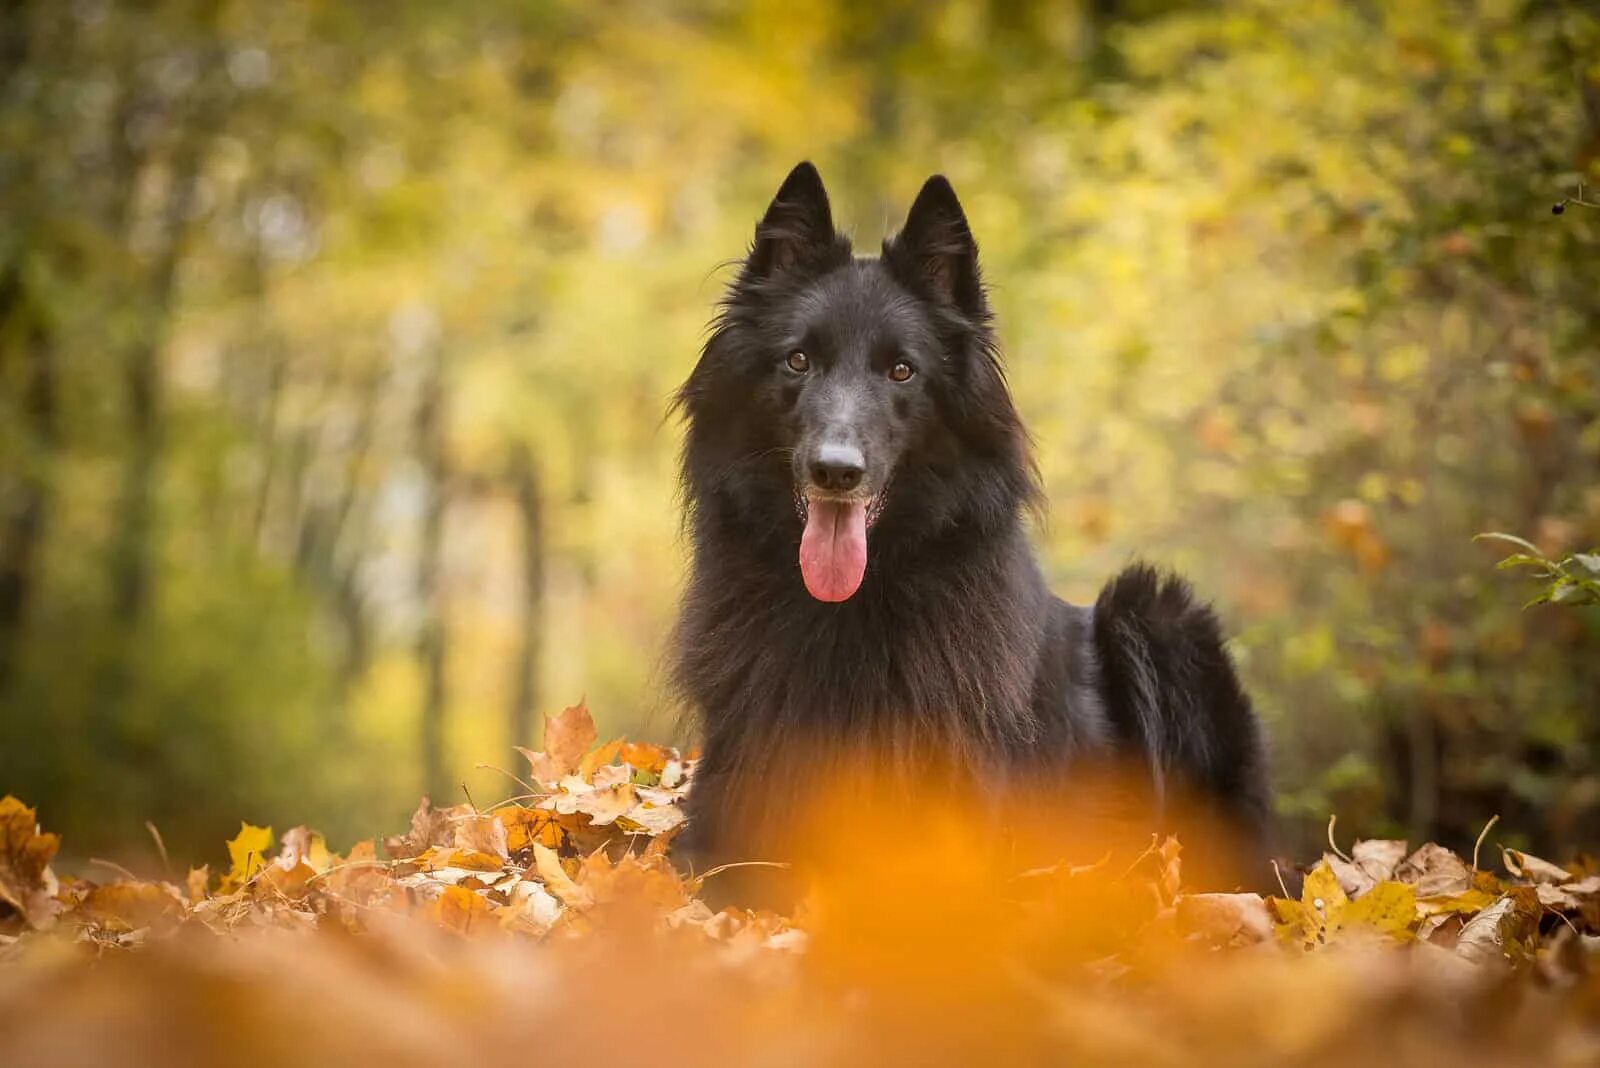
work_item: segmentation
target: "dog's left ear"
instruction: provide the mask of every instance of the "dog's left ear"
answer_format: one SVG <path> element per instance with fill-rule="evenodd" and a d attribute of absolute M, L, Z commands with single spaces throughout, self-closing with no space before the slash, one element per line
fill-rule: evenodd
<path fill-rule="evenodd" d="M 899 234 L 885 244 L 884 255 L 895 275 L 912 290 L 939 303 L 948 304 L 968 314 L 980 314 L 986 308 L 977 259 L 977 246 L 953 187 L 943 175 L 934 175 L 926 181 L 908 213 L 907 221 Z"/>

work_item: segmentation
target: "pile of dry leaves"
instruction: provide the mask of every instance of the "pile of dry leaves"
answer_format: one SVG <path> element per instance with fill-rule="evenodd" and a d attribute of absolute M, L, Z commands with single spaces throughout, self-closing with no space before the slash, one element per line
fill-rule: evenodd
<path fill-rule="evenodd" d="M 5 1064 L 275 1064 L 283 1058 L 409 1065 L 613 1056 L 673 1063 L 860 1063 L 1069 1058 L 1084 1064 L 1341 1063 L 1363 1056 L 1389 1063 L 1600 1063 L 1600 871 L 1591 860 L 1565 867 L 1505 848 L 1498 875 L 1437 845 L 1371 840 L 1328 853 L 1303 876 L 1299 897 L 1184 893 L 1178 843 L 1170 839 L 1118 860 L 1015 871 L 991 826 L 956 808 L 848 814 L 830 844 L 840 863 L 815 879 L 795 916 L 706 906 L 699 894 L 712 872 L 687 877 L 667 859 L 695 763 L 669 748 L 616 741 L 598 747 L 590 714 L 580 705 L 549 721 L 543 752 L 528 752 L 527 796 L 495 809 L 420 806 L 407 833 L 334 854 L 316 832 L 242 827 L 220 878 L 200 867 L 178 881 L 57 879 L 50 866 L 60 844 L 16 798 L 0 801 L 0 1046 Z"/>

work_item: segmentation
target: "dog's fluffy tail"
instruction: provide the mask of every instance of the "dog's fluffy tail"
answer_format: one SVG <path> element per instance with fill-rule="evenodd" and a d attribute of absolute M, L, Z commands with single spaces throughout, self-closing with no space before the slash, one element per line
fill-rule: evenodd
<path fill-rule="evenodd" d="M 1179 807 L 1200 804 L 1213 807 L 1248 851 L 1266 848 L 1268 813 L 1264 744 L 1260 728 L 1226 650 L 1218 618 L 1182 579 L 1140 563 L 1125 570 L 1104 587 L 1094 607 L 1095 643 L 1101 666 L 1101 685 L 1106 707 L 1122 747 L 1149 765 L 1153 789 L 1164 820 L 1183 823 Z"/>

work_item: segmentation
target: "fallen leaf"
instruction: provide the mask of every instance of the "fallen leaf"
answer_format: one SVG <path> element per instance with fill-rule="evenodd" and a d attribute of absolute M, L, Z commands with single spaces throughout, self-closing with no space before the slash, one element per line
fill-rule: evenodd
<path fill-rule="evenodd" d="M 0 901 L 14 909 L 31 928 L 40 929 L 51 926 L 58 911 L 54 898 L 56 881 L 48 866 L 60 847 L 60 836 L 40 831 L 35 810 L 26 806 L 17 798 L 8 795 L 0 800 Z"/>
<path fill-rule="evenodd" d="M 1412 886 L 1403 883 L 1388 881 L 1377 884 L 1360 898 L 1352 901 L 1341 910 L 1338 921 L 1342 929 L 1363 928 L 1402 940 L 1411 937 L 1411 928 L 1417 920 L 1416 895 Z"/>
<path fill-rule="evenodd" d="M 596 790 L 579 798 L 576 807 L 578 811 L 588 815 L 595 826 L 606 826 L 631 810 L 635 803 L 634 791 L 631 785 L 625 782 L 602 790 Z"/>
<path fill-rule="evenodd" d="M 643 832 L 658 836 L 663 835 L 677 828 L 685 822 L 686 816 L 682 809 L 676 805 L 660 806 L 647 803 L 642 803 L 635 806 L 619 819 L 618 823 L 627 829 Z"/>
<path fill-rule="evenodd" d="M 1513 889 L 1468 921 L 1456 940 L 1456 953 L 1476 964 L 1526 955 L 1530 940 L 1537 932 L 1541 906 L 1533 888 L 1521 887 Z"/>
<path fill-rule="evenodd" d="M 623 746 L 623 739 L 618 738 L 586 753 L 581 759 L 576 772 L 581 778 L 594 780 L 597 771 L 603 766 L 610 765 L 617 756 Z"/>
<path fill-rule="evenodd" d="M 1413 884 L 1417 897 L 1438 897 L 1462 894 L 1472 886 L 1472 876 L 1467 866 L 1454 852 L 1432 843 L 1421 846 L 1396 868 L 1394 878 L 1398 881 Z"/>
<path fill-rule="evenodd" d="M 1330 943 L 1341 930 L 1378 934 L 1404 941 L 1412 937 L 1411 928 L 1418 920 L 1415 890 L 1409 885 L 1391 881 L 1374 884 L 1361 898 L 1351 899 L 1340 884 L 1330 865 L 1321 862 L 1304 880 L 1300 902 L 1272 899 L 1272 907 L 1279 920 L 1279 937 L 1312 948 Z"/>
<path fill-rule="evenodd" d="M 1509 848 L 1502 848 L 1502 860 L 1505 867 L 1513 876 L 1538 884 L 1558 884 L 1570 882 L 1576 878 L 1572 873 L 1557 865 L 1530 854 Z"/>
<path fill-rule="evenodd" d="M 452 845 L 454 841 L 453 819 L 464 814 L 472 814 L 474 810 L 468 805 L 456 806 L 443 809 L 434 809 L 428 797 L 424 795 L 411 819 L 410 831 L 402 836 L 391 836 L 385 840 L 385 849 L 388 855 L 397 859 L 415 857 L 434 846 Z"/>
<path fill-rule="evenodd" d="M 292 869 L 296 864 L 304 862 L 316 872 L 327 871 L 336 859 L 328 849 L 322 835 L 303 826 L 297 826 L 284 833 L 280 842 L 280 851 L 276 862 L 286 870 Z"/>
<path fill-rule="evenodd" d="M 592 904 L 592 897 L 589 892 L 575 883 L 562 867 L 558 856 L 553 850 L 535 843 L 533 849 L 535 861 L 534 870 L 547 889 L 566 904 L 578 908 L 585 908 Z"/>
<path fill-rule="evenodd" d="M 532 775 L 541 785 L 554 786 L 562 777 L 577 773 L 598 735 L 593 720 L 584 701 L 546 719 L 542 752 L 520 747 L 516 748 L 529 760 Z"/>
<path fill-rule="evenodd" d="M 665 747 L 643 743 L 626 742 L 622 745 L 618 755 L 622 762 L 639 772 L 659 780 L 669 761 L 675 759 L 676 752 Z"/>
<path fill-rule="evenodd" d="M 505 806 L 494 811 L 493 816 L 505 827 L 507 848 L 510 853 L 518 853 L 528 848 L 536 842 L 552 849 L 558 848 L 561 843 L 561 826 L 555 815 L 548 810 L 515 806 Z"/>
<path fill-rule="evenodd" d="M 173 925 L 184 916 L 185 903 L 177 891 L 161 884 L 129 880 L 93 887 L 75 911 L 75 918 L 104 927 L 115 932 L 126 932 L 154 926 L 164 927 Z"/>
<path fill-rule="evenodd" d="M 433 902 L 430 910 L 433 917 L 442 927 L 459 935 L 468 935 L 478 928 L 492 923 L 491 917 L 493 910 L 489 902 L 478 893 L 455 886 L 447 886 Z"/>
<path fill-rule="evenodd" d="M 241 831 L 226 843 L 230 858 L 230 869 L 219 884 L 219 894 L 225 895 L 235 892 L 265 867 L 275 837 L 270 827 L 263 828 L 241 822 Z"/>
<path fill-rule="evenodd" d="M 508 831 L 504 823 L 492 814 L 481 814 L 473 812 L 453 821 L 453 843 L 458 850 L 464 850 L 491 855 L 504 860 L 510 856 Z"/>
<path fill-rule="evenodd" d="M 1475 887 L 1459 894 L 1428 897 L 1418 897 L 1416 903 L 1418 912 L 1425 916 L 1448 915 L 1454 914 L 1471 915 L 1477 913 L 1497 900 L 1499 895 Z"/>
<path fill-rule="evenodd" d="M 528 930 L 541 934 L 548 930 L 562 915 L 563 909 L 561 902 L 548 891 L 542 883 L 531 879 L 522 879 L 510 890 L 510 904 L 501 917 L 502 925 L 512 929 Z"/>
<path fill-rule="evenodd" d="M 1265 901 L 1260 895 L 1252 893 L 1206 893 L 1181 895 L 1176 901 L 1176 921 L 1181 934 L 1197 937 L 1208 944 L 1216 946 L 1232 946 L 1256 943 L 1271 938 L 1273 929 L 1272 916 Z"/>

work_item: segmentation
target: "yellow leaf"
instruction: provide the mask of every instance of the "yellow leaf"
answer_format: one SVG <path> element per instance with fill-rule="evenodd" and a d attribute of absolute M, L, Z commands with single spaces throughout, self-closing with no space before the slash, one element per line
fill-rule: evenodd
<path fill-rule="evenodd" d="M 1302 891 L 1300 920 L 1302 937 L 1307 945 L 1325 943 L 1335 925 L 1334 918 L 1347 904 L 1349 900 L 1331 868 L 1325 862 L 1319 864 L 1305 879 Z"/>
<path fill-rule="evenodd" d="M 274 836 L 272 829 L 253 826 L 242 822 L 240 832 L 227 845 L 231 863 L 229 872 L 224 876 L 219 887 L 219 894 L 225 895 L 236 891 L 265 866 L 267 856 L 273 844 Z"/>
<path fill-rule="evenodd" d="M 1390 881 L 1379 883 L 1363 896 L 1345 905 L 1336 918 L 1340 926 L 1369 928 L 1397 938 L 1407 938 L 1417 918 L 1417 907 L 1415 891 L 1411 886 Z"/>
<path fill-rule="evenodd" d="M 1424 915 L 1474 914 L 1494 903 L 1498 895 L 1478 888 L 1472 888 L 1460 894 L 1423 897 L 1417 898 L 1417 910 Z"/>
<path fill-rule="evenodd" d="M 524 850 L 537 843 L 552 849 L 557 848 L 561 841 L 561 827 L 555 814 L 547 810 L 523 808 L 518 806 L 509 805 L 495 810 L 492 814 L 505 828 L 508 850 L 513 853 Z"/>

